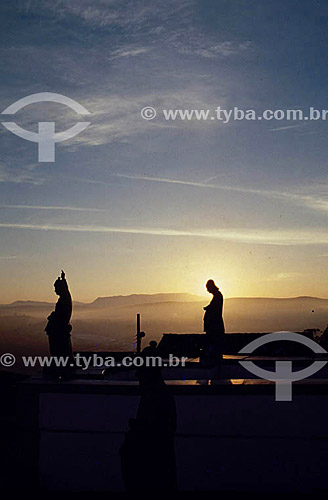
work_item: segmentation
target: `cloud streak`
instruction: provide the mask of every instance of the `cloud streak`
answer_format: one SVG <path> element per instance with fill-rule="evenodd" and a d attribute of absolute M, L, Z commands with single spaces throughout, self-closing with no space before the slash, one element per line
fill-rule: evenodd
<path fill-rule="evenodd" d="M 282 131 L 292 129 L 304 127 L 304 124 L 297 124 L 299 125 L 295 125 L 283 126 L 275 128 L 269 129 L 269 131 L 274 132 L 278 131 Z"/>
<path fill-rule="evenodd" d="M 227 57 L 233 56 L 237 54 L 241 53 L 252 48 L 252 42 L 248 41 L 243 42 L 239 43 L 234 41 L 224 41 L 220 43 L 215 45 L 207 45 L 205 44 L 193 49 L 188 48 L 180 50 L 182 53 L 195 54 L 207 58 L 213 58 L 218 56 Z"/>
<path fill-rule="evenodd" d="M 271 281 L 292 280 L 295 279 L 303 275 L 302 273 L 298 272 L 280 272 L 282 273 L 277 273 L 269 276 L 268 279 Z"/>
<path fill-rule="evenodd" d="M 305 246 L 310 245 L 328 245 L 328 235 L 326 231 L 313 230 L 309 231 L 295 230 L 286 230 L 282 231 L 253 229 L 242 229 L 238 228 L 229 230 L 225 229 L 192 230 L 184 229 L 155 228 L 139 227 L 112 227 L 97 225 L 64 225 L 48 223 L 38 224 L 0 223 L 0 228 L 6 229 L 17 229 L 66 232 L 112 234 L 130 234 L 150 236 L 175 237 L 184 237 L 203 238 L 247 244 L 272 245 L 276 245 L 280 246 L 289 245 Z"/>
<path fill-rule="evenodd" d="M 14 171 L 10 170 L 6 171 L 5 167 L 2 165 L 0 165 L 0 183 L 24 184 L 31 184 L 37 186 L 43 184 L 44 179 L 37 177 L 32 174 L 30 175 L 22 170 L 16 169 Z"/>
<path fill-rule="evenodd" d="M 90 208 L 79 207 L 69 206 L 57 206 L 35 205 L 0 205 L 0 209 L 24 209 L 31 210 L 35 209 L 40 210 L 55 210 L 68 211 L 89 212 L 106 212 L 106 209 Z"/>
<path fill-rule="evenodd" d="M 116 173 L 116 177 L 124 178 L 134 180 L 153 182 L 159 182 L 178 185 L 202 188 L 205 189 L 212 189 L 258 195 L 271 198 L 284 200 L 305 206 L 310 209 L 326 213 L 328 213 L 328 199 L 321 196 L 311 195 L 306 195 L 299 193 L 288 192 L 272 190 L 239 187 L 235 186 L 219 185 L 215 184 L 189 181 L 165 178 L 161 178 L 149 176 L 122 174 Z"/>
<path fill-rule="evenodd" d="M 135 47 L 123 46 L 125 47 L 116 50 L 112 52 L 112 53 L 108 59 L 111 60 L 118 59 L 124 57 L 134 57 L 147 53 L 151 50 L 151 48 L 143 47 Z"/>

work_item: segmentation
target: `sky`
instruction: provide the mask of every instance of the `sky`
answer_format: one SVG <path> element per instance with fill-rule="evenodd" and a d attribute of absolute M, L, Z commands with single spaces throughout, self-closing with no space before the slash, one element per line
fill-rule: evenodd
<path fill-rule="evenodd" d="M 73 138 L 55 145 L 55 162 L 38 162 L 38 144 L 19 138 L 0 124 L 0 304 L 18 300 L 55 300 L 52 284 L 64 268 L 75 300 L 90 301 L 99 296 L 138 293 L 176 292 L 205 293 L 204 284 L 208 278 L 214 278 L 225 296 L 259 296 L 286 297 L 304 295 L 328 297 L 328 242 L 327 121 L 272 121 L 164 120 L 162 109 L 253 109 L 259 112 L 268 109 L 326 109 L 328 81 L 328 5 L 326 1 L 258 0 L 98 0 L 26 0 L 1 3 L 0 41 L 2 76 L 0 82 L 0 112 L 22 97 L 44 92 L 58 93 L 75 100 L 89 111 L 89 127 Z M 37 133 L 38 122 L 53 121 L 59 132 L 87 119 L 61 103 L 41 102 L 24 107 L 8 120 Z M 142 119 L 141 110 L 148 105 L 156 109 L 158 115 L 152 120 Z"/>

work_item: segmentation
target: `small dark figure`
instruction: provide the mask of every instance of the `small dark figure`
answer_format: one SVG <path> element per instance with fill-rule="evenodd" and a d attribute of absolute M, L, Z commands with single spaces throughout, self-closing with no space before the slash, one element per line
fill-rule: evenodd
<path fill-rule="evenodd" d="M 156 357 L 158 356 L 157 349 L 157 342 L 153 340 L 151 341 L 150 341 L 148 346 L 143 349 L 142 354 L 144 358 L 148 356 L 152 356 Z"/>
<path fill-rule="evenodd" d="M 212 359 L 214 361 L 221 357 L 223 353 L 223 345 L 225 330 L 222 314 L 223 308 L 223 296 L 218 287 L 217 287 L 212 279 L 207 281 L 206 286 L 207 291 L 213 295 L 211 302 L 204 308 L 205 312 L 204 317 L 204 330 L 206 334 L 205 345 L 205 357 Z"/>
<path fill-rule="evenodd" d="M 45 329 L 49 339 L 49 343 L 50 355 L 56 357 L 62 357 L 69 358 L 69 365 L 74 365 L 74 359 L 72 350 L 71 335 L 72 326 L 70 325 L 70 321 L 72 313 L 72 299 L 65 276 L 64 270 L 61 275 L 55 282 L 54 285 L 55 292 L 59 297 L 54 311 L 49 316 L 47 325 Z M 72 368 L 72 366 L 68 366 L 67 368 Z M 64 370 L 55 370 L 59 372 Z"/>
<path fill-rule="evenodd" d="M 141 395 L 136 418 L 129 418 L 129 429 L 120 450 L 123 480 L 128 491 L 164 491 L 169 492 L 177 489 L 174 437 L 176 429 L 176 408 L 174 398 L 164 381 L 159 367 L 143 367 L 138 369 L 136 375 L 139 380 Z M 156 345 L 154 343 L 144 349 L 142 354 L 148 356 L 152 355 L 156 356 Z"/>

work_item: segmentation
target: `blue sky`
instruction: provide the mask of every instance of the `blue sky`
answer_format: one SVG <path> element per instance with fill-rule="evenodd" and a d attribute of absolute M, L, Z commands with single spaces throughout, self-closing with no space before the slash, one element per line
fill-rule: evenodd
<path fill-rule="evenodd" d="M 73 139 L 56 145 L 56 163 L 37 163 L 37 145 L 21 139 L 0 126 L 0 265 L 2 280 L 0 301 L 52 298 L 52 281 L 63 267 L 67 272 L 77 300 L 91 300 L 96 296 L 139 292 L 178 291 L 201 293 L 208 277 L 216 278 L 226 296 L 247 295 L 283 296 L 306 295 L 326 296 L 328 190 L 327 173 L 327 121 L 290 123 L 286 121 L 256 122 L 237 121 L 228 123 L 187 121 L 165 122 L 159 111 L 163 109 L 194 109 L 237 108 L 254 109 L 327 109 L 328 4 L 322 1 L 115 1 L 28 1 L 1 4 L 1 47 L 2 69 L 0 106 L 1 111 L 20 98 L 39 92 L 56 92 L 76 100 L 90 111 L 91 126 Z M 14 115 L 17 124 L 36 132 L 38 121 L 56 121 L 56 130 L 64 130 L 81 119 L 61 104 L 45 103 L 28 106 Z M 140 110 L 147 105 L 156 108 L 159 114 L 152 122 L 141 119 Z"/>

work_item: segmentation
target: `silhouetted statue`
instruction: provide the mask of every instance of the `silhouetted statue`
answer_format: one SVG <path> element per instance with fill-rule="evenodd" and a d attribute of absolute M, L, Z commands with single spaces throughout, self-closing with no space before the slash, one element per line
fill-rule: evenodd
<path fill-rule="evenodd" d="M 62 271 L 61 276 L 55 281 L 54 286 L 55 293 L 59 296 L 55 309 L 49 316 L 47 325 L 45 329 L 49 339 L 50 356 L 67 357 L 70 359 L 70 363 L 74 364 L 74 359 L 72 350 L 71 335 L 72 326 L 70 325 L 70 321 L 72 313 L 72 299 L 65 276 L 64 271 Z"/>
<path fill-rule="evenodd" d="M 207 281 L 206 286 L 207 291 L 213 295 L 211 302 L 204 308 L 205 312 L 204 317 L 204 330 L 206 334 L 205 345 L 205 357 L 214 360 L 216 360 L 223 355 L 223 346 L 225 330 L 222 314 L 223 308 L 223 296 L 218 287 L 217 287 L 212 279 Z"/>
<path fill-rule="evenodd" d="M 129 429 L 120 450 L 123 480 L 128 491 L 173 491 L 177 489 L 174 437 L 176 429 L 176 408 L 174 398 L 164 381 L 159 367 L 142 367 L 137 370 L 136 375 L 139 380 L 141 395 L 136 418 L 129 419 Z M 142 354 L 147 356 L 156 355 L 156 347 L 154 342 L 143 350 Z"/>

